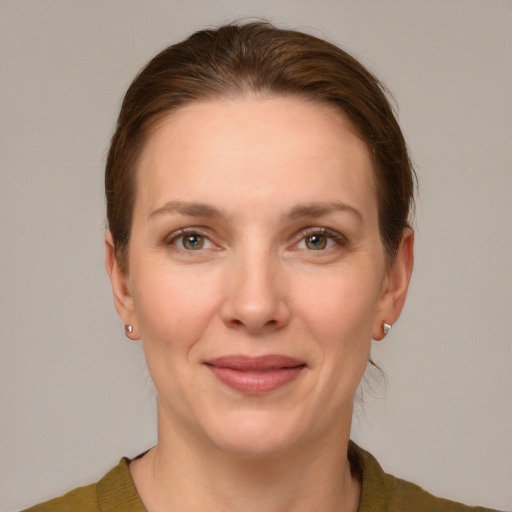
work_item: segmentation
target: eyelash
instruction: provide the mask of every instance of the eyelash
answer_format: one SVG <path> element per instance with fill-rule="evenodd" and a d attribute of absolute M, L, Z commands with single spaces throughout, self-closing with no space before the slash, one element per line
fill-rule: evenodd
<path fill-rule="evenodd" d="M 347 246 L 348 242 L 347 238 L 342 234 L 336 231 L 323 227 L 321 228 L 313 227 L 303 230 L 300 234 L 301 238 L 297 244 L 304 242 L 310 237 L 317 235 L 325 237 L 329 240 L 332 240 L 336 244 L 342 247 Z M 320 252 L 327 249 L 325 248 L 317 250 Z M 314 249 L 309 249 L 312 251 Z"/>
<path fill-rule="evenodd" d="M 181 239 L 183 244 L 183 239 L 187 236 L 198 235 L 196 236 L 202 237 L 203 241 L 207 242 L 212 243 L 209 237 L 200 229 L 195 227 L 189 228 L 181 228 L 175 231 L 168 236 L 165 240 L 166 245 L 171 246 L 175 245 L 177 249 L 188 252 L 194 252 L 193 250 L 182 247 L 177 247 L 177 242 Z M 198 251 L 203 248 L 201 247 Z"/>
<path fill-rule="evenodd" d="M 324 227 L 320 228 L 316 227 L 311 227 L 301 231 L 299 241 L 292 246 L 298 250 L 301 243 L 307 244 L 307 239 L 316 235 L 327 238 L 327 244 L 331 241 L 344 248 L 348 243 L 348 242 L 345 236 L 338 232 Z M 182 246 L 181 247 L 176 244 L 181 240 L 181 244 L 183 245 L 185 236 L 197 235 L 202 238 L 203 245 L 197 249 L 198 252 L 202 250 L 205 242 L 212 244 L 210 239 L 202 230 L 195 227 L 191 227 L 189 228 L 181 228 L 170 235 L 165 241 L 166 245 L 170 246 L 174 246 L 179 250 L 187 252 L 196 252 L 192 249 L 188 249 Z M 307 250 L 317 252 L 321 252 L 329 249 L 332 247 L 322 247 L 317 249 L 313 249 L 309 247 L 306 247 L 299 250 Z"/>

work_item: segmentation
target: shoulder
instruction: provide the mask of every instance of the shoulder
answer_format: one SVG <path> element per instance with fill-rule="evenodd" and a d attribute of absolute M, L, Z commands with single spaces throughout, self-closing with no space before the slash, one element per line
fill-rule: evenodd
<path fill-rule="evenodd" d="M 97 484 L 94 484 L 77 488 L 60 497 L 51 500 L 32 507 L 22 512 L 69 512 L 70 510 L 74 510 L 82 512 L 91 512 L 100 511 L 97 495 Z"/>
<path fill-rule="evenodd" d="M 349 449 L 349 458 L 354 471 L 358 474 L 362 482 L 361 504 L 358 512 L 415 512 L 419 511 L 452 512 L 492 512 L 490 508 L 472 507 L 449 500 L 434 496 L 415 484 L 408 482 L 385 473 L 375 458 L 370 454 L 351 441 Z"/>
<path fill-rule="evenodd" d="M 145 512 L 130 475 L 129 468 L 129 459 L 123 458 L 118 465 L 111 470 L 97 483 L 77 488 L 62 496 L 40 504 L 25 510 L 24 512 L 109 512 L 122 510 L 124 512 Z"/>

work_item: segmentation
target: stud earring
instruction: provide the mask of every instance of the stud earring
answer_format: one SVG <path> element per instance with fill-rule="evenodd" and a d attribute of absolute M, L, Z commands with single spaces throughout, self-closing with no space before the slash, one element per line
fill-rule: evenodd
<path fill-rule="evenodd" d="M 385 322 L 383 322 L 383 330 L 385 335 L 387 335 L 390 331 L 392 329 L 392 325 Z"/>
<path fill-rule="evenodd" d="M 126 334 L 131 334 L 133 331 L 133 326 L 131 325 L 126 325 L 124 326 Z"/>

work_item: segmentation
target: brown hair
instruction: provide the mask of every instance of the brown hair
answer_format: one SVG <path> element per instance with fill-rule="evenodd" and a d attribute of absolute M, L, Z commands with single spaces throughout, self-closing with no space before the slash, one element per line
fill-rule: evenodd
<path fill-rule="evenodd" d="M 374 160 L 381 239 L 390 260 L 396 253 L 413 204 L 414 176 L 405 141 L 381 83 L 353 57 L 331 43 L 297 31 L 278 29 L 267 22 L 231 24 L 216 29 L 196 32 L 187 39 L 164 50 L 151 60 L 135 79 L 126 93 L 108 155 L 105 176 L 108 225 L 113 237 L 119 264 L 127 271 L 127 257 L 135 194 L 135 174 L 138 159 L 151 127 L 174 110 L 192 101 L 255 93 L 265 95 L 293 95 L 335 106 L 351 120 L 359 135 L 368 145 Z"/>

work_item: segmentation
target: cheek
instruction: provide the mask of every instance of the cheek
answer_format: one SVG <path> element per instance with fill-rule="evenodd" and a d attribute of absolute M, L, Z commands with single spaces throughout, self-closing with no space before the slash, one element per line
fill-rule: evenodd
<path fill-rule="evenodd" d="M 208 279 L 200 269 L 188 269 L 184 267 L 172 268 L 171 266 L 145 265 L 148 270 L 138 275 L 135 280 L 139 284 L 134 294 L 135 308 L 142 338 L 147 343 L 154 345 L 170 345 L 175 348 L 184 348 L 189 347 L 195 343 L 206 328 L 215 312 L 221 296 L 221 280 L 215 271 L 207 271 Z"/>
<path fill-rule="evenodd" d="M 172 408 L 179 413 L 185 414 L 186 397 L 195 389 L 195 393 L 203 393 L 196 382 L 190 382 L 190 367 L 197 363 L 197 349 L 204 334 L 210 326 L 217 309 L 217 302 L 220 296 L 222 281 L 213 273 L 208 280 L 200 271 L 190 272 L 183 269 L 174 272 L 168 267 L 149 266 L 144 267 L 152 270 L 137 275 L 138 287 L 134 295 L 136 312 L 141 334 L 146 363 L 159 397 L 164 402 L 171 400 Z M 183 402 L 172 400 L 172 397 L 182 397 Z"/>
<path fill-rule="evenodd" d="M 363 272 L 347 267 L 340 267 L 326 275 L 317 275 L 314 281 L 302 280 L 302 291 L 296 290 L 295 296 L 302 298 L 295 303 L 297 315 L 301 320 L 298 331 L 305 334 L 306 349 L 312 357 L 312 387 L 317 406 L 310 411 L 311 419 L 319 429 L 327 425 L 332 425 L 333 418 L 342 418 L 341 410 L 350 415 L 354 396 L 366 369 L 370 351 L 372 336 L 372 326 L 380 287 L 377 274 L 371 270 Z"/>
<path fill-rule="evenodd" d="M 363 280 L 361 272 L 334 273 L 322 279 L 317 279 L 316 286 L 307 293 L 301 294 L 303 298 L 297 306 L 300 311 L 298 314 L 303 320 L 302 328 L 309 331 L 310 336 L 315 340 L 319 350 L 317 364 L 326 370 L 323 374 L 326 380 L 333 379 L 342 387 L 356 388 L 365 370 L 370 352 L 373 326 L 380 287 L 378 279 L 372 272 L 368 272 Z"/>
<path fill-rule="evenodd" d="M 299 307 L 309 319 L 310 326 L 316 330 L 324 332 L 327 338 L 343 335 L 350 337 L 371 336 L 374 317 L 379 295 L 379 282 L 369 271 L 363 278 L 361 272 L 348 270 L 344 272 L 334 272 L 316 279 L 315 286 L 307 286 L 311 283 L 304 283 L 305 292 L 298 294 L 302 299 Z"/>

